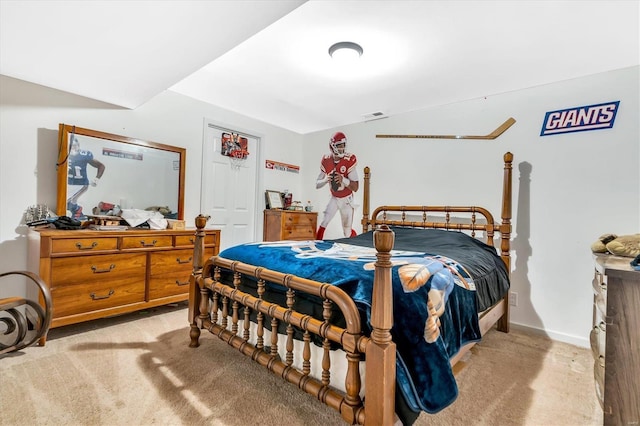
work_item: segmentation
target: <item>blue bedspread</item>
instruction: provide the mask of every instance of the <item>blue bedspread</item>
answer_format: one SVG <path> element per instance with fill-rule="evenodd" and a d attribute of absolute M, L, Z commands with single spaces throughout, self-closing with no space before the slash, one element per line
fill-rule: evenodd
<path fill-rule="evenodd" d="M 408 406 L 415 411 L 438 412 L 456 400 L 458 390 L 449 362 L 464 344 L 481 339 L 477 315 L 478 309 L 474 280 L 465 267 L 454 260 L 440 255 L 412 250 L 393 250 L 391 259 L 394 265 L 392 272 L 394 305 L 394 323 L 392 334 L 397 347 L 397 377 L 399 388 Z M 370 319 L 371 298 L 373 282 L 373 264 L 375 260 L 375 249 L 363 246 L 369 237 L 372 245 L 372 234 L 367 232 L 352 241 L 361 245 L 348 244 L 350 239 L 330 241 L 310 241 L 302 242 L 290 241 L 246 244 L 228 248 L 219 254 L 223 257 L 338 286 L 351 296 L 366 319 Z M 428 317 L 427 302 L 429 298 L 444 311 L 440 314 L 441 327 L 439 334 L 434 336 L 424 332 Z M 363 332 L 367 335 L 371 332 L 369 322 L 365 321 Z M 403 246 L 396 233 L 396 247 Z M 462 234 L 455 232 L 445 232 L 449 234 Z"/>

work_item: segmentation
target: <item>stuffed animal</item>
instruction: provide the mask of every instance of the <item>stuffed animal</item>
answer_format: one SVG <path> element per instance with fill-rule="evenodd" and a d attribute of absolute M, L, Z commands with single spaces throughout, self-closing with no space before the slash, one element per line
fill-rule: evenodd
<path fill-rule="evenodd" d="M 618 236 L 614 234 L 604 234 L 595 242 L 590 246 L 593 253 L 610 253 L 614 255 L 628 257 L 636 257 L 640 255 L 640 234 L 637 234 Z"/>

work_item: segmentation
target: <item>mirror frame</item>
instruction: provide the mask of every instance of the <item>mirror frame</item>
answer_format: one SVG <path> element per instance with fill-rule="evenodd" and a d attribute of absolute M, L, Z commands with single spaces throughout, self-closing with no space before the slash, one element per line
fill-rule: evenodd
<path fill-rule="evenodd" d="M 59 123 L 59 131 L 57 169 L 57 180 L 56 215 L 61 216 L 66 215 L 67 193 L 67 175 L 68 173 L 66 165 L 69 151 L 69 135 L 72 134 L 96 138 L 103 139 L 128 145 L 132 145 L 172 152 L 179 154 L 179 173 L 177 215 L 177 219 L 184 220 L 184 191 L 186 156 L 186 149 L 179 147 L 112 134 L 104 132 Z"/>

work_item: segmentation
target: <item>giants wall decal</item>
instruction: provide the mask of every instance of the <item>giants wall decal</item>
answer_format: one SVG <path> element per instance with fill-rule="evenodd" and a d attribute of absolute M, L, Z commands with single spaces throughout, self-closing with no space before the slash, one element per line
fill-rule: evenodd
<path fill-rule="evenodd" d="M 570 108 L 566 109 L 546 112 L 541 131 L 540 136 L 545 136 L 557 134 L 585 131 L 604 129 L 613 127 L 618 108 L 620 101 L 613 101 L 611 102 Z"/>

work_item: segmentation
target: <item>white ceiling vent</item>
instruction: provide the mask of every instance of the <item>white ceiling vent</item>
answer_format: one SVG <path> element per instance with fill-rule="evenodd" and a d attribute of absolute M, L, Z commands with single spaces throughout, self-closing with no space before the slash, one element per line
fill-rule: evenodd
<path fill-rule="evenodd" d="M 364 121 L 369 121 L 376 120 L 384 118 L 388 118 L 387 117 L 383 112 L 371 112 L 373 113 L 368 113 L 363 115 Z"/>

